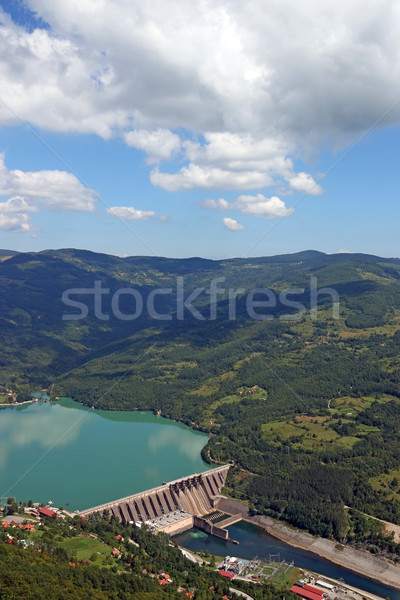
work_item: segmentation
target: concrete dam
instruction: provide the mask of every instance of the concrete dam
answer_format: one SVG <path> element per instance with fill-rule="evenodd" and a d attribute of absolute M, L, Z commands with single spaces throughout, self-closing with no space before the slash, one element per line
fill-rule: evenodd
<path fill-rule="evenodd" d="M 204 518 L 214 511 L 216 498 L 220 493 L 225 483 L 230 465 L 224 465 L 211 470 L 196 474 L 163 484 L 158 487 L 94 507 L 80 512 L 80 516 L 87 517 L 96 512 L 103 513 L 108 512 L 123 522 L 140 524 L 144 523 L 154 532 L 163 531 L 169 535 L 179 533 L 195 526 L 221 538 L 228 539 L 228 532 L 215 524 L 210 519 Z"/>

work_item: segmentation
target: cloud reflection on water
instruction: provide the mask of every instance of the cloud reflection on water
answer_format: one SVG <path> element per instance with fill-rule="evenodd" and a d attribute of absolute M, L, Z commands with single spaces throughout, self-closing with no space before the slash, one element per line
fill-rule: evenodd
<path fill-rule="evenodd" d="M 10 453 L 36 443 L 42 451 L 49 448 L 59 440 L 58 446 L 67 446 L 78 438 L 83 423 L 78 419 L 82 416 L 74 411 L 64 411 L 58 405 L 31 405 L 28 410 L 21 411 L 14 408 L 5 408 L 0 411 L 0 469 L 6 465 L 10 457 Z M 19 421 L 16 428 L 16 416 Z"/>

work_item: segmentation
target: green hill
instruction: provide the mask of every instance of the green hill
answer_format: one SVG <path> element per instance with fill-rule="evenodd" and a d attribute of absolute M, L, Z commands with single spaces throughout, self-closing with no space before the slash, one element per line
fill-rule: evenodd
<path fill-rule="evenodd" d="M 229 486 L 229 494 L 249 501 L 256 511 L 278 517 L 322 535 L 377 544 L 368 528 L 360 535 L 358 510 L 399 524 L 400 407 L 399 364 L 400 340 L 400 261 L 359 254 L 328 255 L 313 251 L 280 256 L 212 261 L 199 258 L 118 257 L 71 249 L 11 255 L 0 263 L 0 289 L 2 340 L 0 359 L 0 383 L 17 387 L 49 387 L 53 395 L 68 395 L 85 404 L 112 409 L 151 409 L 212 433 L 204 454 L 207 460 L 235 462 Z M 252 290 L 269 289 L 269 306 L 255 306 L 253 318 L 248 303 Z M 74 289 L 69 298 L 86 303 L 89 313 L 82 320 L 69 320 L 82 309 L 64 303 L 63 292 Z M 115 306 L 124 314 L 133 314 L 137 307 L 132 293 L 143 298 L 144 309 L 134 320 L 117 319 Z M 76 289 L 92 290 L 97 280 L 104 288 L 96 319 L 93 293 L 78 294 Z M 219 278 L 218 287 L 225 289 L 211 306 L 210 282 Z M 179 293 L 186 299 L 194 292 L 193 310 L 179 308 Z M 152 299 L 160 320 L 151 317 L 147 308 Z M 313 302 L 312 285 L 314 289 L 328 288 Z M 252 300 L 267 300 L 266 293 L 255 292 Z M 398 551 L 380 540 L 384 552 Z M 136 291 L 124 292 L 115 303 L 122 288 Z M 295 301 L 304 307 L 301 315 Z M 197 319 L 194 307 L 204 318 Z M 333 307 L 332 293 L 338 302 Z"/>

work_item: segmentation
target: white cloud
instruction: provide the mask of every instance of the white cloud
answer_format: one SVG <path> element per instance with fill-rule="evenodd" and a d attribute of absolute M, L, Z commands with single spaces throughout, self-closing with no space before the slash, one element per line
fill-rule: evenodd
<path fill-rule="evenodd" d="M 205 199 L 202 204 L 203 207 L 206 208 L 217 211 L 224 211 L 228 209 L 229 207 L 229 202 L 222 198 L 217 199 L 219 200 L 207 199 Z"/>
<path fill-rule="evenodd" d="M 125 220 L 145 220 L 151 218 L 155 216 L 155 211 L 145 211 L 133 208 L 135 207 L 113 206 L 107 209 L 107 213 L 111 215 L 119 218 Z"/>
<path fill-rule="evenodd" d="M 84 186 L 73 174 L 56 170 L 46 170 L 34 172 L 26 172 L 19 170 L 8 170 L 4 161 L 4 154 L 0 154 L 0 196 L 18 196 L 20 201 L 35 207 L 39 205 L 43 208 L 50 210 L 92 211 L 97 201 L 98 193 Z"/>
<path fill-rule="evenodd" d="M 2 214 L 15 214 L 23 212 L 37 212 L 38 208 L 30 204 L 23 198 L 19 196 L 15 196 L 10 198 L 6 201 L 0 203 L 1 209 Z"/>
<path fill-rule="evenodd" d="M 309 194 L 310 195 L 320 195 L 323 191 L 321 186 L 308 174 L 303 172 L 300 172 L 293 176 L 288 179 L 288 182 L 291 189 Z"/>
<path fill-rule="evenodd" d="M 324 144 L 345 145 L 347 140 L 368 128 L 400 97 L 400 78 L 392 76 L 400 71 L 399 3 L 394 0 L 380 0 L 365 7 L 363 0 L 328 2 L 315 0 L 245 3 L 222 0 L 217 5 L 209 0 L 193 3 L 176 0 L 129 0 L 62 0 L 26 0 L 27 5 L 49 23 L 49 29 L 27 31 L 0 13 L 0 45 L 8 50 L 0 56 L 0 80 L 4 105 L 0 103 L 0 124 L 18 123 L 18 118 L 51 131 L 94 133 L 106 139 L 119 134 L 129 144 L 146 152 L 150 162 L 167 160 L 180 150 L 180 138 L 198 136 L 199 142 L 183 142 L 185 165 L 176 173 L 152 172 L 152 182 L 170 191 L 193 188 L 254 189 L 284 183 L 290 190 L 320 192 L 308 173 L 295 173 L 290 156 L 304 156 L 309 148 Z M 400 111 L 398 107 L 386 114 L 380 126 L 400 123 Z"/>
<path fill-rule="evenodd" d="M 1 204 L 0 202 L 0 230 L 6 231 L 17 232 L 27 232 L 32 231 L 33 227 L 30 221 L 29 215 L 25 213 L 14 213 L 10 214 L 2 211 Z"/>
<path fill-rule="evenodd" d="M 160 172 L 158 168 L 154 169 L 150 175 L 150 180 L 153 185 L 161 187 L 171 192 L 188 190 L 196 188 L 201 189 L 222 189 L 229 190 L 258 188 L 270 185 L 274 182 L 269 174 L 256 171 L 233 171 L 214 167 L 210 165 L 202 166 L 191 163 L 187 167 L 183 167 L 178 173 L 168 173 Z"/>
<path fill-rule="evenodd" d="M 31 205 L 23 198 L 17 196 L 7 199 L 9 200 L 0 203 L 0 230 L 16 232 L 25 232 L 32 231 L 33 227 L 28 213 L 35 212 L 37 211 L 37 207 Z"/>
<path fill-rule="evenodd" d="M 245 227 L 234 219 L 233 218 L 225 217 L 227 218 L 223 218 L 223 222 L 226 228 L 232 231 L 239 231 L 245 229 Z"/>
<path fill-rule="evenodd" d="M 29 213 L 38 212 L 41 208 L 53 211 L 67 210 L 78 211 L 92 211 L 97 201 L 98 193 L 86 187 L 73 175 L 64 171 L 52 170 L 47 170 L 35 172 L 26 172 L 19 170 L 10 170 L 5 166 L 4 155 L 0 153 L 0 196 L 11 196 L 6 200 L 0 202 L 0 229 L 10 231 L 31 231 L 33 227 L 30 220 Z"/>
<path fill-rule="evenodd" d="M 177 153 L 180 149 L 181 144 L 179 136 L 168 130 L 162 129 L 158 129 L 153 131 L 139 130 L 134 130 L 124 133 L 124 139 L 128 146 L 132 146 L 140 150 L 143 150 L 148 156 L 148 162 L 157 162 L 160 160 L 167 160 L 171 159 L 173 155 Z"/>
<path fill-rule="evenodd" d="M 217 211 L 233 210 L 237 210 L 247 215 L 269 219 L 286 217 L 293 213 L 294 209 L 286 207 L 285 203 L 279 198 L 275 196 L 268 198 L 261 194 L 255 195 L 241 195 L 236 200 L 229 202 L 220 197 L 217 201 L 210 199 L 205 200 L 201 205 L 205 208 Z"/>
<path fill-rule="evenodd" d="M 246 214 L 253 216 L 259 216 L 268 219 L 279 217 L 288 217 L 294 210 L 287 208 L 284 202 L 279 198 L 273 195 L 271 198 L 267 198 L 262 194 L 258 194 L 254 196 L 246 195 L 242 195 L 237 198 L 238 199 L 231 204 L 231 208 L 234 208 Z"/>
<path fill-rule="evenodd" d="M 204 136 L 204 143 L 188 141 L 183 142 L 184 156 L 189 162 L 188 166 L 184 166 L 176 173 L 165 173 L 156 168 L 151 173 L 150 178 L 152 183 L 169 191 L 188 190 L 193 188 L 212 189 L 233 189 L 238 190 L 259 188 L 269 186 L 279 182 L 290 191 L 302 191 L 309 190 L 309 193 L 318 194 L 323 191 L 308 173 L 296 173 L 291 159 L 287 157 L 288 147 L 271 138 L 258 139 L 248 134 L 218 133 L 207 132 Z"/>

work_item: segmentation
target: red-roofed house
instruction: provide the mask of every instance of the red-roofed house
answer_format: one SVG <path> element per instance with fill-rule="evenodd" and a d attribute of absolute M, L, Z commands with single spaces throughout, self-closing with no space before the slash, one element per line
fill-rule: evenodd
<path fill-rule="evenodd" d="M 219 574 L 231 580 L 235 577 L 235 573 L 229 572 L 221 569 L 220 571 L 219 569 Z"/>
<path fill-rule="evenodd" d="M 53 518 L 58 516 L 57 515 L 54 511 L 52 511 L 46 508 L 40 508 L 39 511 L 39 515 L 43 517 L 49 518 Z"/>
<path fill-rule="evenodd" d="M 319 594 L 310 591 L 302 587 L 295 585 L 290 589 L 290 591 L 307 600 L 321 600 L 322 596 L 318 593 Z"/>
<path fill-rule="evenodd" d="M 325 592 L 319 589 L 314 587 L 307 584 L 303 586 L 304 589 L 317 594 L 321 596 L 322 597 Z"/>

